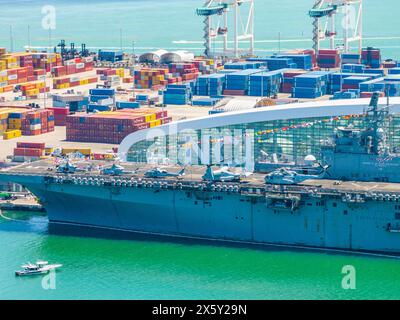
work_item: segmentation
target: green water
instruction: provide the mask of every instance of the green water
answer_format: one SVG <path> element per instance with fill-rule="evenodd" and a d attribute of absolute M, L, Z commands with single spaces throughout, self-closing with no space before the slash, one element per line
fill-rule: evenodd
<path fill-rule="evenodd" d="M 9 213 L 5 216 L 24 221 L 13 221 L 0 218 L 0 242 L 2 247 L 0 258 L 0 298 L 5 299 L 396 299 L 400 298 L 400 259 L 303 251 L 235 247 L 185 242 L 177 243 L 153 240 L 119 240 L 107 238 L 81 237 L 49 233 L 46 217 L 23 213 Z M 64 264 L 63 268 L 56 273 L 55 290 L 43 290 L 42 285 L 42 277 L 18 278 L 14 276 L 14 271 L 21 263 L 43 259 Z M 353 265 L 356 271 L 356 290 L 342 290 L 342 268 L 346 265 Z"/>
<path fill-rule="evenodd" d="M 73 42 L 79 47 L 81 43 L 86 43 L 88 47 L 95 49 L 102 48 L 121 48 L 120 32 L 122 28 L 122 48 L 131 53 L 133 39 L 135 43 L 135 51 L 140 52 L 163 48 L 169 50 L 186 49 L 200 53 L 202 49 L 202 18 L 195 15 L 195 9 L 203 4 L 205 0 L 33 0 L 1 0 L 0 5 L 0 46 L 11 47 L 10 36 L 10 25 L 12 29 L 14 50 L 21 49 L 28 44 L 28 24 L 30 28 L 31 47 L 49 46 L 49 33 L 42 28 L 43 15 L 41 11 L 44 5 L 52 5 L 56 10 L 56 29 L 51 32 L 51 46 L 55 45 L 63 38 L 68 44 Z M 255 49 L 260 56 L 287 49 L 311 47 L 312 20 L 307 15 L 315 0 L 282 0 L 278 1 L 268 0 L 255 0 Z M 400 4 L 399 0 L 381 0 L 379 1 L 364 1 L 363 27 L 365 40 L 364 44 L 380 47 L 386 57 L 400 57 L 400 32 L 398 26 L 398 15 Z M 338 17 L 337 21 L 338 27 L 341 21 Z M 338 38 L 344 36 L 340 31 Z M 323 46 L 329 46 L 326 42 Z"/>

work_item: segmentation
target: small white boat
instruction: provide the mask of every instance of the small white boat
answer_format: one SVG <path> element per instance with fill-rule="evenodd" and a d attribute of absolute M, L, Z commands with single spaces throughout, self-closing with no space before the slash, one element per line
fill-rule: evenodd
<path fill-rule="evenodd" d="M 62 267 L 62 265 L 60 264 L 54 264 L 50 265 L 47 261 L 39 261 L 35 264 L 29 263 L 25 265 L 20 266 L 24 269 L 23 270 L 17 271 L 14 273 L 18 276 L 25 276 L 32 275 L 45 274 L 52 270 Z"/>

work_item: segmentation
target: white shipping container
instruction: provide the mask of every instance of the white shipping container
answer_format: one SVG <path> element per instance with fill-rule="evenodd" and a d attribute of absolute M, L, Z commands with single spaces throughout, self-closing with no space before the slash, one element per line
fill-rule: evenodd
<path fill-rule="evenodd" d="M 37 80 L 40 81 L 45 81 L 46 80 L 46 76 L 44 75 L 39 75 L 38 77 L 37 75 Z"/>
<path fill-rule="evenodd" d="M 99 101 L 98 100 L 98 104 L 103 106 L 107 106 L 112 105 L 114 101 L 112 100 L 114 99 L 104 99 Z"/>
<path fill-rule="evenodd" d="M 80 78 L 78 77 L 71 77 L 70 80 L 70 82 L 75 82 L 80 81 Z"/>
<path fill-rule="evenodd" d="M 0 71 L 0 77 L 3 77 L 7 76 L 7 70 L 4 70 Z"/>
<path fill-rule="evenodd" d="M 38 130 L 42 128 L 41 125 L 42 124 L 36 124 L 34 125 L 30 125 L 30 130 Z"/>
<path fill-rule="evenodd" d="M 89 62 L 93 62 L 93 60 L 94 62 L 93 57 L 85 57 L 83 58 L 84 62 L 88 63 Z"/>

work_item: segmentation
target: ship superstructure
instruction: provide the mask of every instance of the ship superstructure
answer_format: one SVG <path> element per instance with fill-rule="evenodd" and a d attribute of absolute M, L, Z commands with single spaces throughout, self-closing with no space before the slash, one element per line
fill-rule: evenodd
<path fill-rule="evenodd" d="M 355 129 L 351 127 L 342 127 L 337 129 L 332 141 L 321 147 L 321 157 L 323 162 L 330 165 L 329 173 L 333 179 L 365 181 L 400 182 L 400 154 L 391 152 L 387 140 L 387 134 L 389 126 L 388 122 L 390 121 L 389 106 L 379 107 L 377 102 L 378 98 L 375 94 L 372 99 L 369 107 L 365 114 L 365 129 Z"/>

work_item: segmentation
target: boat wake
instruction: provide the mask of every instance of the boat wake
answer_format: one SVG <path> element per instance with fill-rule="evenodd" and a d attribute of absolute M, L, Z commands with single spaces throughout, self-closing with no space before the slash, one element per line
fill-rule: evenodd
<path fill-rule="evenodd" d="M 34 224 L 41 225 L 44 223 L 41 221 L 35 221 L 31 219 L 28 220 L 24 219 L 17 219 L 9 217 L 8 218 L 0 208 L 0 218 L 1 218 L 5 220 L 15 222 L 21 223 Z"/>

